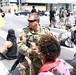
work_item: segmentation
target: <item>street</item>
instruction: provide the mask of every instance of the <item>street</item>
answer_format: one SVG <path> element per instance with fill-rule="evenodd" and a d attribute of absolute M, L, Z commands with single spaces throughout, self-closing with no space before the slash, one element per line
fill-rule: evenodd
<path fill-rule="evenodd" d="M 27 25 L 27 16 L 17 16 L 8 14 L 4 17 L 5 25 L 2 29 L 1 27 L 0 34 L 0 47 L 2 47 L 6 39 L 6 37 L 8 29 L 14 29 L 16 34 L 16 37 L 18 37 L 20 32 L 21 32 L 22 28 L 26 27 Z M 61 53 L 59 57 L 60 58 L 65 59 L 63 60 L 67 61 L 68 65 L 67 63 L 69 69 L 72 69 L 72 66 L 69 65 L 71 61 L 73 58 L 73 56 L 76 51 L 75 52 L 75 48 L 76 47 L 72 48 L 61 47 Z M 41 16 L 40 19 L 40 25 L 42 25 L 48 27 L 49 27 L 49 23 L 50 25 L 49 20 L 49 16 Z M 10 70 L 15 61 L 16 60 L 1 60 L 4 65 L 8 71 L 9 70 Z M 58 35 L 59 33 L 60 32 L 64 30 L 57 31 L 60 29 L 55 28 L 57 29 L 53 28 L 50 28 L 51 31 Z M 17 69 L 11 74 L 14 75 L 19 75 L 19 71 Z M 70 18 L 72 22 L 71 21 L 72 25 L 74 21 L 73 19 L 73 16 L 70 17 L 72 18 Z M 72 28 L 75 29 L 75 27 Z"/>

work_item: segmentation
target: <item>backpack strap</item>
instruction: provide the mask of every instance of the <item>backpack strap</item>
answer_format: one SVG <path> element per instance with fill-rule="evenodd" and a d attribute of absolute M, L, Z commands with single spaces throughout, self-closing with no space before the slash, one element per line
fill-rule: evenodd
<path fill-rule="evenodd" d="M 48 62 L 46 63 L 40 68 L 39 73 L 42 72 L 46 72 L 50 70 L 59 65 L 61 61 L 60 60 L 56 60 L 53 62 Z"/>

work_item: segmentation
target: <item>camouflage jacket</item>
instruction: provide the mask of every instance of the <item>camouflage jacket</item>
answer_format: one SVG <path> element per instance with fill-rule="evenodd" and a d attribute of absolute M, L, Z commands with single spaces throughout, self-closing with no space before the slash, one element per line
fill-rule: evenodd
<path fill-rule="evenodd" d="M 48 33 L 50 33 L 49 29 L 44 27 L 40 26 L 39 30 L 37 31 L 34 30 L 29 28 L 30 27 L 23 28 L 23 29 L 19 36 L 18 41 L 18 51 L 23 54 L 25 55 L 26 54 L 26 50 L 24 49 L 29 48 L 31 48 L 37 46 L 39 40 L 41 35 Z"/>

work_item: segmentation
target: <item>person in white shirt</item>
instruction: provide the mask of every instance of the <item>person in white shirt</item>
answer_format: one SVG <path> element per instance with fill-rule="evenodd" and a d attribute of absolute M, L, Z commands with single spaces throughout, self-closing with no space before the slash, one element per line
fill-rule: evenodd
<path fill-rule="evenodd" d="M 58 38 L 60 45 L 68 47 L 71 47 L 71 31 L 70 30 L 71 26 L 72 25 L 68 24 L 65 26 L 65 30 L 66 30 L 62 35 L 60 38 Z"/>

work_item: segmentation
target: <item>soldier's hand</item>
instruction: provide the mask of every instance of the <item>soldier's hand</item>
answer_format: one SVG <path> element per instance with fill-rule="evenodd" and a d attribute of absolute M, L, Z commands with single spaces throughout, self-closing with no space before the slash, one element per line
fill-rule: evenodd
<path fill-rule="evenodd" d="M 37 54 L 38 53 L 38 49 L 36 48 L 32 48 L 31 53 L 36 53 Z"/>
<path fill-rule="evenodd" d="M 25 58 L 28 62 L 29 66 L 31 66 L 31 61 L 26 55 Z"/>
<path fill-rule="evenodd" d="M 18 69 L 22 70 L 26 70 L 26 67 L 20 63 L 20 68 Z"/>
<path fill-rule="evenodd" d="M 31 53 L 31 49 L 29 48 L 27 51 L 27 53 L 31 54 L 29 53 Z"/>
<path fill-rule="evenodd" d="M 26 51 L 30 54 L 36 53 L 37 55 L 38 51 L 37 48 L 31 48 L 30 50 L 30 48 Z"/>

